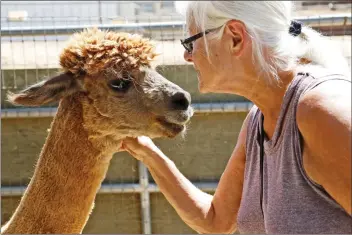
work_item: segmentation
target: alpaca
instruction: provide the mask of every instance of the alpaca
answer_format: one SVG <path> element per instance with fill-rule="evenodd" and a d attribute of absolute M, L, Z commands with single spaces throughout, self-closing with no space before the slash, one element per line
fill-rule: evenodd
<path fill-rule="evenodd" d="M 1 228 L 1 232 L 22 234 L 27 233 L 81 233 L 93 208 L 95 196 L 104 178 L 113 154 L 117 152 L 123 138 L 147 135 L 152 138 L 165 137 L 171 138 L 185 131 L 185 126 L 193 114 L 193 110 L 190 105 L 190 94 L 169 81 L 156 72 L 151 63 L 156 55 L 153 43 L 149 40 L 137 35 L 104 31 L 93 28 L 73 35 L 60 55 L 60 64 L 63 71 L 56 76 L 31 86 L 17 94 L 9 94 L 9 101 L 17 105 L 38 106 L 53 102 L 59 101 L 58 111 L 52 122 L 48 136 L 39 157 L 34 174 L 17 208 L 9 221 Z"/>

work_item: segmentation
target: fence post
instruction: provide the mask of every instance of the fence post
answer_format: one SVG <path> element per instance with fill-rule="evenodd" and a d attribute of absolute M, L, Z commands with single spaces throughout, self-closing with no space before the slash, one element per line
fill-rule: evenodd
<path fill-rule="evenodd" d="M 141 200 L 141 207 L 142 225 L 143 233 L 146 234 L 151 234 L 151 223 L 150 202 L 150 197 L 148 189 L 149 183 L 148 171 L 144 164 L 140 161 L 138 166 L 139 168 L 139 181 L 141 188 L 140 196 Z"/>

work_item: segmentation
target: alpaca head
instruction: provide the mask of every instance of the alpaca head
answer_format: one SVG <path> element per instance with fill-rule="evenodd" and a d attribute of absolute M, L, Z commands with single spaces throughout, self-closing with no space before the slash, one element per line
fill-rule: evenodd
<path fill-rule="evenodd" d="M 150 41 L 137 35 L 133 35 L 125 33 L 107 32 L 96 29 L 89 29 L 79 33 L 74 34 L 60 55 L 60 64 L 63 70 L 59 75 L 31 86 L 17 94 L 9 94 L 9 99 L 13 104 L 29 106 L 38 106 L 79 95 L 83 110 L 84 127 L 100 136 L 112 137 L 116 140 L 129 136 L 147 135 L 152 138 L 161 137 L 173 137 L 182 132 L 193 113 L 190 103 L 190 94 L 156 72 L 150 64 L 155 56 L 154 47 Z"/>

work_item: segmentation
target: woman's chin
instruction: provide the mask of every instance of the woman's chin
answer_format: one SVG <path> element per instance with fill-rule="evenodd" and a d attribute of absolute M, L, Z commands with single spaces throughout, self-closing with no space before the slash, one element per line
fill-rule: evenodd
<path fill-rule="evenodd" d="M 200 93 L 204 94 L 209 92 L 208 89 L 207 90 L 205 86 L 203 86 L 200 82 L 198 88 L 198 89 Z"/>
<path fill-rule="evenodd" d="M 203 94 L 206 93 L 212 92 L 212 89 L 209 88 L 209 83 L 208 85 L 204 83 L 202 79 L 200 79 L 199 73 L 198 75 L 198 88 L 199 92 Z"/>

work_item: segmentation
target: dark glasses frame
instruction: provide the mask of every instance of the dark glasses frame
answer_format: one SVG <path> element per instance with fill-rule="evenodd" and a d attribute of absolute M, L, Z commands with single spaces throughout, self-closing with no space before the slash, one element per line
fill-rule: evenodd
<path fill-rule="evenodd" d="M 212 28 L 214 29 L 209 29 L 194 35 L 190 37 L 183 40 L 181 38 L 181 43 L 185 49 L 188 53 L 192 53 L 193 49 L 193 42 L 198 39 L 207 34 L 220 28 Z"/>

